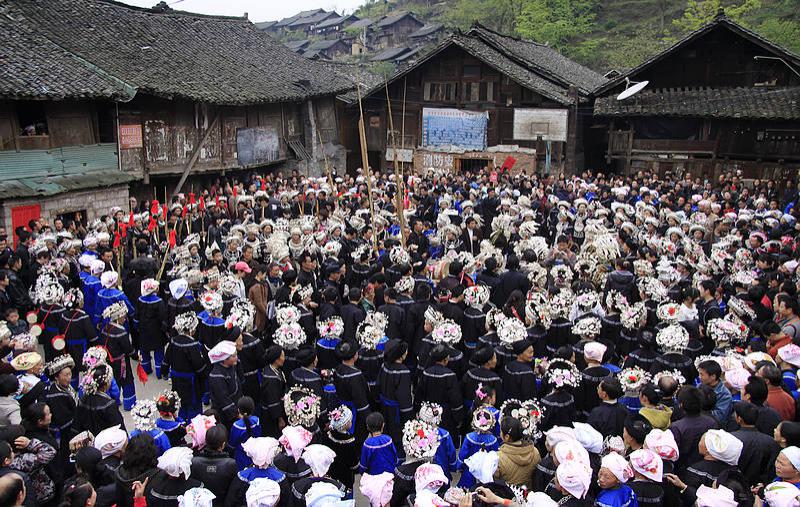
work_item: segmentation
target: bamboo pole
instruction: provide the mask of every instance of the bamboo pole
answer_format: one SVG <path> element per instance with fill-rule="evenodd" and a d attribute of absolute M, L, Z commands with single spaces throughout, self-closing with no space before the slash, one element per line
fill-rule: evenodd
<path fill-rule="evenodd" d="M 332 177 L 332 173 L 327 156 L 325 152 L 320 129 L 319 128 L 319 122 L 315 121 L 315 125 L 317 130 L 317 136 L 319 141 L 320 147 L 320 151 L 322 152 L 325 165 L 326 173 L 329 185 L 331 189 L 331 193 L 336 193 L 336 190 L 334 186 L 334 181 Z M 334 209 L 338 209 L 338 199 L 334 199 Z"/>
<path fill-rule="evenodd" d="M 396 190 L 395 195 L 396 199 L 396 208 L 400 230 L 401 244 L 404 249 L 406 245 L 406 232 L 403 202 L 403 172 L 399 165 L 396 138 L 394 129 L 390 93 L 389 95 L 388 78 L 385 82 L 385 88 L 387 100 L 388 120 L 389 128 L 391 133 L 393 152 L 393 159 L 396 182 Z"/>
<path fill-rule="evenodd" d="M 370 213 L 371 221 L 374 225 L 375 221 L 374 206 L 371 188 L 371 171 L 368 160 L 367 145 L 362 99 L 360 89 L 360 83 L 358 80 L 356 83 L 360 117 L 358 126 L 359 130 L 360 141 L 362 161 L 362 165 L 365 172 L 367 184 L 369 209 Z M 377 234 L 373 230 L 372 240 L 374 252 L 378 253 L 377 240 Z"/>

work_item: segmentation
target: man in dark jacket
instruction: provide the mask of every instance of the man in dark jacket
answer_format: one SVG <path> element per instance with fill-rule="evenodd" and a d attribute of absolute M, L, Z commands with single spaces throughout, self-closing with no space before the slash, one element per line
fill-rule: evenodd
<path fill-rule="evenodd" d="M 701 437 L 707 430 L 717 428 L 717 422 L 712 417 L 701 414 L 703 402 L 703 395 L 700 390 L 693 386 L 684 386 L 678 396 L 679 407 L 685 412 L 685 416 L 679 420 L 672 423 L 670 427 L 679 449 L 679 458 L 675 469 L 680 469 L 703 458 L 699 455 L 698 445 Z"/>
<path fill-rule="evenodd" d="M 624 296 L 630 302 L 636 290 L 635 281 L 635 277 L 626 267 L 626 260 L 621 257 L 616 259 L 615 264 L 615 270 L 610 273 L 606 276 L 606 293 L 613 290 L 618 292 Z"/>
<path fill-rule="evenodd" d="M 530 283 L 526 275 L 519 271 L 519 260 L 516 255 L 509 255 L 506 264 L 507 271 L 500 275 L 498 285 L 493 291 L 490 301 L 497 307 L 503 307 L 514 290 L 519 290 L 526 295 L 530 287 Z"/>
<path fill-rule="evenodd" d="M 738 466 L 748 480 L 750 484 L 768 484 L 772 479 L 773 464 L 780 450 L 779 446 L 773 438 L 757 430 L 755 424 L 759 414 L 758 408 L 751 403 L 742 401 L 734 404 L 734 417 L 740 429 L 731 433 L 744 444 Z"/>
<path fill-rule="evenodd" d="M 191 477 L 200 480 L 206 489 L 210 490 L 216 497 L 213 501 L 213 507 L 223 507 L 227 490 L 233 482 L 238 472 L 236 461 L 228 455 L 225 449 L 228 436 L 226 428 L 219 424 L 208 429 L 206 433 L 206 447 L 192 458 L 191 471 Z"/>
<path fill-rule="evenodd" d="M 628 409 L 616 401 L 623 396 L 623 390 L 620 382 L 616 378 L 610 377 L 601 382 L 598 388 L 598 393 L 601 403 L 590 411 L 587 422 L 600 432 L 604 437 L 613 436 L 622 436 L 624 427 L 625 421 L 629 414 Z"/>
<path fill-rule="evenodd" d="M 386 330 L 386 336 L 390 339 L 403 339 L 405 334 L 406 327 L 405 316 L 405 312 L 400 306 L 396 304 L 397 293 L 394 288 L 389 288 L 384 291 L 384 299 L 386 303 L 378 308 L 378 311 L 385 314 L 388 318 L 388 322 Z"/>
<path fill-rule="evenodd" d="M 238 418 L 237 403 L 242 393 L 236 369 L 238 358 L 235 343 L 223 340 L 209 351 L 209 359 L 212 364 L 212 368 L 209 377 L 209 386 L 212 407 L 222 415 L 225 425 L 230 427 Z"/>

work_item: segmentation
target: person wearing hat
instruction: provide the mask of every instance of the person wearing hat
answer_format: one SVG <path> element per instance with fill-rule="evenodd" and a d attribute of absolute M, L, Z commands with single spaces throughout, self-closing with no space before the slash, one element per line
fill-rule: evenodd
<path fill-rule="evenodd" d="M 100 319 L 100 314 L 97 309 L 97 294 L 102 287 L 100 277 L 105 269 L 105 263 L 96 258 L 91 261 L 88 270 L 89 274 L 82 279 L 82 289 L 84 296 L 84 307 L 86 311 L 91 317 L 94 325 L 96 326 Z"/>
<path fill-rule="evenodd" d="M 283 349 L 278 345 L 272 345 L 265 351 L 265 359 L 267 366 L 264 370 L 261 384 L 260 403 L 264 435 L 278 438 L 282 429 L 286 426 L 286 415 L 284 411 L 282 400 L 286 390 L 286 377 L 283 371 L 285 356 Z"/>
<path fill-rule="evenodd" d="M 171 334 L 174 329 L 175 318 L 179 315 L 192 310 L 195 305 L 195 300 L 189 288 L 187 279 L 179 278 L 170 282 L 168 286 L 170 297 L 167 303 L 167 311 L 166 322 L 167 328 Z"/>
<path fill-rule="evenodd" d="M 21 387 L 20 393 L 17 397 L 21 409 L 24 413 L 25 408 L 34 403 L 41 400 L 43 401 L 47 384 L 43 380 L 44 365 L 42 358 L 38 352 L 25 352 L 15 356 L 10 363 L 12 367 L 15 371 Z"/>
<path fill-rule="evenodd" d="M 83 393 L 78 402 L 71 430 L 76 434 L 87 431 L 95 435 L 104 429 L 118 425 L 125 429 L 124 419 L 117 406 L 117 402 L 107 393 L 114 379 L 112 367 L 104 362 L 100 362 L 86 372 L 81 382 L 81 386 Z"/>
<path fill-rule="evenodd" d="M 108 360 L 114 372 L 114 379 L 121 388 L 123 393 L 123 408 L 127 411 L 131 410 L 136 401 L 136 390 L 130 361 L 131 357 L 137 357 L 138 355 L 131 342 L 130 336 L 125 326 L 128 316 L 126 305 L 121 300 L 108 306 L 103 312 L 103 319 L 105 323 L 98 338 L 98 344 L 106 348 L 108 352 Z"/>
<path fill-rule="evenodd" d="M 212 366 L 209 376 L 208 381 L 212 407 L 220 413 L 226 426 L 230 427 L 238 418 L 237 404 L 242 395 L 236 367 L 238 360 L 237 350 L 234 342 L 222 340 L 209 351 L 208 356 Z"/>
<path fill-rule="evenodd" d="M 406 342 L 396 339 L 387 341 L 384 348 L 383 362 L 378 377 L 378 386 L 381 409 L 386 425 L 385 432 L 394 440 L 398 442 L 401 436 L 403 424 L 414 416 L 414 410 L 412 398 L 412 383 L 411 372 L 404 364 L 408 351 L 408 346 Z"/>
<path fill-rule="evenodd" d="M 198 318 L 194 312 L 189 311 L 175 317 L 173 324 L 175 332 L 166 348 L 162 366 L 162 371 L 170 377 L 173 390 L 179 395 L 181 408 L 178 412 L 179 417 L 186 421 L 190 420 L 202 411 L 202 394 L 205 390 L 209 366 L 207 355 L 205 349 L 201 343 L 195 340 L 194 336 L 198 323 Z"/>
<path fill-rule="evenodd" d="M 349 431 L 362 441 L 366 434 L 366 418 L 370 411 L 370 403 L 369 388 L 366 380 L 360 369 L 355 366 L 358 356 L 359 347 L 355 342 L 343 341 L 336 346 L 336 356 L 340 363 L 334 370 L 334 382 L 338 399 L 351 410 L 354 420 Z"/>
<path fill-rule="evenodd" d="M 339 491 L 342 497 L 351 488 L 350 484 L 346 486 L 337 480 L 329 476 L 329 471 L 332 464 L 337 457 L 332 449 L 322 444 L 312 444 L 303 449 L 302 458 L 309 466 L 311 473 L 307 476 L 299 479 L 293 482 L 291 488 L 291 494 L 295 502 L 294 505 L 301 507 L 307 507 L 306 497 L 307 493 L 318 484 L 324 484 L 329 485 Z"/>
<path fill-rule="evenodd" d="M 290 374 L 291 384 L 303 386 L 309 389 L 321 399 L 321 414 L 327 413 L 327 405 L 325 397 L 325 391 L 323 379 L 316 371 L 318 360 L 315 348 L 309 345 L 303 345 L 295 352 L 295 359 L 300 366 L 294 369 Z"/>
<path fill-rule="evenodd" d="M 72 371 L 76 369 L 74 361 L 70 355 L 64 354 L 57 357 L 45 366 L 45 371 L 50 381 L 44 393 L 44 400 L 50 408 L 52 416 L 50 428 L 56 439 L 61 442 L 61 449 L 68 450 L 68 442 L 72 435 L 71 430 L 78 399 L 77 391 L 71 385 L 73 375 Z"/>
<path fill-rule="evenodd" d="M 96 314 L 102 319 L 104 319 L 103 314 L 108 307 L 116 303 L 120 302 L 125 305 L 127 310 L 126 315 L 126 327 L 127 325 L 127 317 L 135 318 L 135 309 L 123 291 L 117 288 L 119 281 L 119 274 L 114 271 L 106 271 L 101 275 L 100 280 L 102 288 L 98 290 L 96 298 L 95 309 Z"/>
<path fill-rule="evenodd" d="M 84 354 L 88 348 L 90 343 L 96 340 L 97 330 L 88 314 L 83 308 L 85 302 L 83 293 L 78 289 L 69 289 L 64 295 L 64 310 L 58 324 L 59 334 L 63 336 L 66 343 L 66 350 L 72 358 L 74 364 L 80 364 Z M 79 376 L 77 368 L 72 368 L 72 385 L 77 389 Z"/>
<path fill-rule="evenodd" d="M 430 365 L 422 373 L 418 383 L 415 399 L 415 404 L 418 408 L 422 401 L 439 404 L 444 408 L 444 416 L 441 423 L 442 427 L 452 434 L 457 434 L 463 420 L 463 399 L 456 374 L 447 366 L 451 351 L 450 347 L 444 344 L 436 344 L 430 351 Z"/>
<path fill-rule="evenodd" d="M 665 495 L 663 481 L 664 466 L 662 458 L 654 451 L 647 449 L 642 449 L 632 452 L 629 457 L 633 475 L 632 479 L 627 482 L 627 486 L 631 488 L 636 495 L 637 501 L 644 505 L 653 505 L 657 507 L 661 507 L 665 505 Z"/>
<path fill-rule="evenodd" d="M 351 432 L 351 428 L 353 424 L 353 414 L 345 405 L 341 405 L 329 411 L 329 427 L 324 436 L 323 443 L 334 451 L 336 457 L 330 467 L 329 476 L 347 486 L 354 484 L 355 472 L 358 468 L 360 456 L 360 448 Z"/>
<path fill-rule="evenodd" d="M 197 332 L 197 338 L 208 351 L 225 339 L 230 332 L 225 326 L 225 320 L 222 316 L 223 304 L 221 293 L 213 291 L 206 291 L 200 298 L 200 303 L 204 310 L 198 314 L 199 321 Z"/>
<path fill-rule="evenodd" d="M 159 282 L 154 279 L 145 279 L 140 282 L 141 295 L 136 301 L 137 310 L 134 322 L 138 332 L 138 343 L 142 360 L 141 364 L 146 373 L 150 374 L 154 371 L 158 379 L 162 379 L 161 368 L 166 340 L 165 330 L 167 318 L 166 305 L 158 294 Z M 154 362 L 151 364 L 151 355 Z"/>
<path fill-rule="evenodd" d="M 175 447 L 168 450 L 158 457 L 158 472 L 150 478 L 145 488 L 146 505 L 156 507 L 174 507 L 179 496 L 194 488 L 204 487 L 200 481 L 191 477 L 191 468 L 193 456 L 192 448 L 185 447 Z"/>
<path fill-rule="evenodd" d="M 64 310 L 62 303 L 64 291 L 56 278 L 51 278 L 50 276 L 41 274 L 36 282 L 37 287 L 35 300 L 41 304 L 36 311 L 36 320 L 41 329 L 41 333 L 38 337 L 39 343 L 44 346 L 45 357 L 45 361 L 51 361 L 59 352 L 54 347 L 53 338 L 60 333 L 59 326 Z M 40 282 L 47 279 L 44 286 L 39 286 Z"/>

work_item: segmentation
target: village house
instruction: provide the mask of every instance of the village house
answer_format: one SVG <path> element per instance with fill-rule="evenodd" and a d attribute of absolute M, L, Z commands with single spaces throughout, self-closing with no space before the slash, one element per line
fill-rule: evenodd
<path fill-rule="evenodd" d="M 0 33 L 5 42 L 0 80 L 0 220 L 9 230 L 33 217 L 81 216 L 93 220 L 114 205 L 127 209 L 130 184 L 137 182 L 171 186 L 183 175 L 211 175 L 244 168 L 267 167 L 297 168 L 313 173 L 322 171 L 322 149 L 338 166 L 344 166 L 344 149 L 337 144 L 339 126 L 334 96 L 353 87 L 350 80 L 326 64 L 305 59 L 263 33 L 245 18 L 207 16 L 168 10 L 163 12 L 133 7 L 108 0 L 56 0 L 44 1 L 6 0 L 0 7 Z"/>
<path fill-rule="evenodd" d="M 374 25 L 374 39 L 373 44 L 376 48 L 383 49 L 406 43 L 408 41 L 409 35 L 421 29 L 425 25 L 412 14 L 408 12 L 396 12 L 386 16 Z"/>
<path fill-rule="evenodd" d="M 713 21 L 642 64 L 614 78 L 597 89 L 594 113 L 597 121 L 605 122 L 605 138 L 598 148 L 595 168 L 607 163 L 612 170 L 627 172 L 649 169 L 661 173 L 668 171 L 687 171 L 695 176 L 712 177 L 725 170 L 741 170 L 745 178 L 777 178 L 800 167 L 800 58 L 729 19 L 721 12 Z M 616 98 L 627 87 L 644 81 L 648 82 L 643 90 L 624 100 Z"/>
<path fill-rule="evenodd" d="M 499 34 L 480 25 L 467 32 L 454 34 L 409 66 L 389 78 L 388 83 L 394 131 L 389 127 L 385 84 L 381 83 L 364 92 L 363 104 L 370 166 L 383 168 L 392 166 L 396 152 L 398 161 L 417 170 L 432 168 L 450 170 L 470 169 L 492 165 L 500 166 L 510 158 L 516 161 L 513 170 L 538 171 L 574 170 L 582 166 L 582 134 L 587 120 L 591 120 L 591 92 L 606 81 L 601 75 L 563 56 L 548 46 Z M 342 123 L 351 127 L 342 137 L 351 151 L 358 150 L 358 106 L 354 102 L 348 110 L 350 118 Z M 349 166 L 360 165 L 358 157 L 349 156 Z"/>

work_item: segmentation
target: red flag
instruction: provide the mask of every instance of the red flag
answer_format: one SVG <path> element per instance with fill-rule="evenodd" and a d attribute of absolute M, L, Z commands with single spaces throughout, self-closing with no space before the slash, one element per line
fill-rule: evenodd
<path fill-rule="evenodd" d="M 115 231 L 114 235 L 113 248 L 115 248 L 115 249 L 120 247 L 121 240 L 120 233 L 119 231 Z"/>
<path fill-rule="evenodd" d="M 409 192 L 408 188 L 406 187 L 404 190 L 404 209 L 408 209 L 410 205 Z"/>
<path fill-rule="evenodd" d="M 234 185 L 232 190 L 233 196 L 234 200 L 237 196 L 237 187 L 235 186 Z"/>
<path fill-rule="evenodd" d="M 513 167 L 517 160 L 511 156 L 507 156 L 502 165 L 501 168 L 504 171 L 509 170 Z"/>
<path fill-rule="evenodd" d="M 193 192 L 190 192 L 189 197 L 190 195 L 190 204 L 192 205 L 196 204 L 195 195 Z"/>
<path fill-rule="evenodd" d="M 266 191 L 266 182 L 262 177 L 261 182 L 261 190 Z"/>
<path fill-rule="evenodd" d="M 128 226 L 130 227 L 134 227 L 135 223 L 134 220 L 134 214 L 131 210 L 129 217 Z"/>
<path fill-rule="evenodd" d="M 129 226 L 123 223 L 120 223 L 121 238 L 122 237 L 126 237 L 127 233 L 127 229 Z"/>
<path fill-rule="evenodd" d="M 156 228 L 157 224 L 156 220 L 151 216 L 150 219 L 150 221 L 148 225 L 148 231 L 152 232 L 155 228 Z"/>
<path fill-rule="evenodd" d="M 166 203 L 164 203 L 163 208 L 163 215 L 165 220 L 165 222 L 168 216 L 168 207 Z"/>
<path fill-rule="evenodd" d="M 186 217 L 187 211 L 187 207 L 188 206 L 184 205 L 181 216 L 182 219 Z"/>
<path fill-rule="evenodd" d="M 170 248 L 174 248 L 176 245 L 176 233 L 175 229 L 174 229 L 170 231 L 169 238 L 169 242 Z"/>
<path fill-rule="evenodd" d="M 220 205 L 220 200 L 219 196 L 215 196 L 216 204 L 216 205 L 219 209 Z"/>
<path fill-rule="evenodd" d="M 203 196 L 201 196 L 199 202 L 199 209 L 200 211 L 204 211 L 205 209 L 205 201 Z"/>
<path fill-rule="evenodd" d="M 140 362 L 137 367 L 137 375 L 141 383 L 144 384 L 148 381 L 148 375 L 141 364 Z"/>
<path fill-rule="evenodd" d="M 152 202 L 150 211 L 151 215 L 157 215 L 159 211 L 159 204 L 158 200 L 153 200 Z"/>

